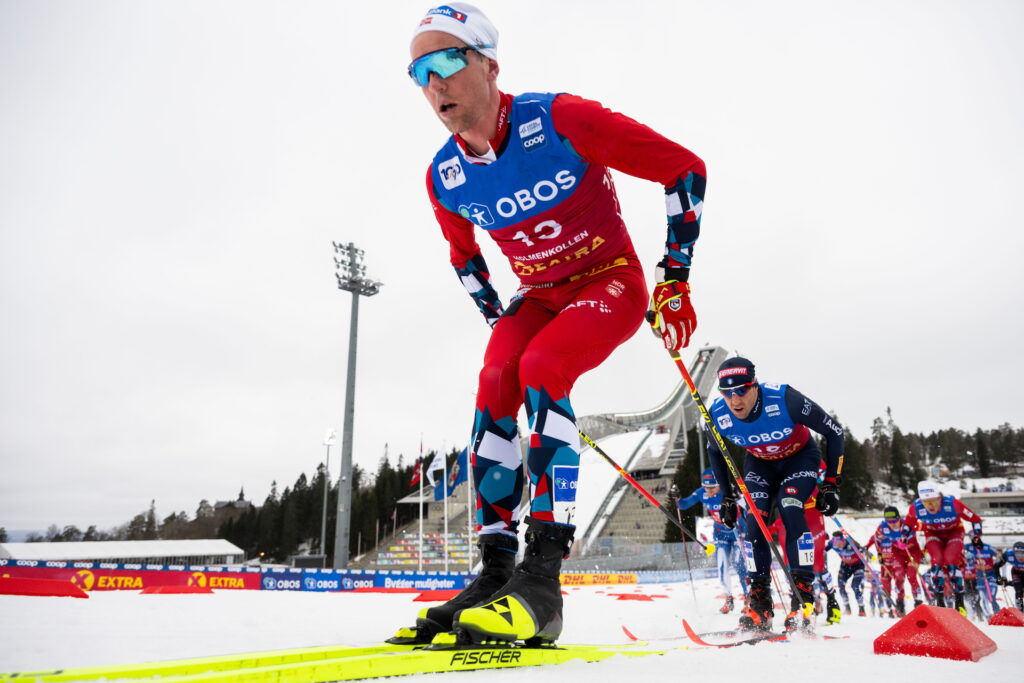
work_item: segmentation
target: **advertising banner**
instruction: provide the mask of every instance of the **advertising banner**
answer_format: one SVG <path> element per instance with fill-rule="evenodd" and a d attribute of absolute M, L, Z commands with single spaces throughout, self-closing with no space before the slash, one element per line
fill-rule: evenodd
<path fill-rule="evenodd" d="M 220 568 L 176 566 L 172 568 L 156 565 L 77 562 L 46 562 L 21 560 L 0 563 L 0 576 L 70 581 L 84 591 L 135 590 L 158 586 L 197 586 L 220 590 L 227 589 L 259 589 L 260 572 L 245 569 L 227 570 Z"/>
<path fill-rule="evenodd" d="M 563 573 L 560 577 L 561 584 L 565 586 L 604 585 L 613 585 L 634 584 L 638 583 L 638 579 L 637 574 L 629 573 L 575 573 L 567 574 Z"/>

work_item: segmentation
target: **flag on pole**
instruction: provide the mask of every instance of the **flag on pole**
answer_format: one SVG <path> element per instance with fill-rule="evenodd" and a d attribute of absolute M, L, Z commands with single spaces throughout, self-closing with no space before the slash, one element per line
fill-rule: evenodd
<path fill-rule="evenodd" d="M 447 486 L 447 495 L 451 496 L 456 486 L 461 483 L 467 480 L 468 469 L 467 464 L 468 453 L 465 447 L 459 454 L 448 473 Z M 445 490 L 445 486 L 437 486 L 434 491 L 434 501 L 440 501 L 444 498 Z"/>
<path fill-rule="evenodd" d="M 416 486 L 420 481 L 421 477 L 422 463 L 422 457 L 419 457 L 414 468 L 412 473 L 412 477 L 409 485 L 412 487 Z"/>
<path fill-rule="evenodd" d="M 435 473 L 439 471 L 442 472 L 442 478 L 446 468 L 445 456 L 442 452 L 437 452 L 434 457 L 429 466 L 426 473 L 427 482 L 432 486 L 436 485 Z"/>

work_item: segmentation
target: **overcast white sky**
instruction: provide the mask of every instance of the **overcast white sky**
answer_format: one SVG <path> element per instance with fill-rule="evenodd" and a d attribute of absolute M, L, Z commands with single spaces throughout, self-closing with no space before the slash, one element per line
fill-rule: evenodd
<path fill-rule="evenodd" d="M 427 449 L 464 445 L 470 431 L 475 379 L 488 330 L 454 275 L 423 191 L 423 173 L 446 133 L 404 73 L 409 35 L 431 2 L 52 2 L 0 0 L 0 524 L 9 530 L 125 522 L 155 499 L 160 516 L 245 492 L 261 502 L 275 478 L 282 489 L 323 460 L 323 432 L 341 428 L 350 296 L 335 289 L 331 241 L 353 241 L 365 250 L 368 273 L 386 283 L 379 295 L 361 302 L 355 461 L 372 471 L 385 450 L 415 456 L 422 435 Z M 1016 388 L 1021 385 L 1022 233 L 1018 201 L 1024 182 L 1023 4 L 1009 1 L 715 2 L 493 1 L 479 3 L 499 28 L 500 86 L 506 91 L 571 91 L 628 114 L 701 154 L 710 169 L 706 207 L 691 280 L 699 319 L 696 342 L 721 345 L 754 359 L 762 379 L 789 382 L 838 415 L 860 439 L 888 405 L 905 431 L 1024 425 Z M 602 367 L 579 380 L 573 397 L 577 415 L 646 409 L 661 401 L 679 380 L 675 367 L 644 328 Z M 662 188 L 618 174 L 624 216 L 648 273 L 662 253 L 665 230 Z M 505 300 L 515 286 L 504 259 L 483 243 Z"/>

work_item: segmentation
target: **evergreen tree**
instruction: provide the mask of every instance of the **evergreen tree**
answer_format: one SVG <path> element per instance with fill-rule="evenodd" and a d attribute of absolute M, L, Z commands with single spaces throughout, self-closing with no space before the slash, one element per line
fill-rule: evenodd
<path fill-rule="evenodd" d="M 96 541 L 100 540 L 99 533 L 95 525 L 90 525 L 87 529 L 82 539 L 84 541 Z"/>
<path fill-rule="evenodd" d="M 145 540 L 146 520 L 146 515 L 143 513 L 138 513 L 129 523 L 127 529 L 126 540 L 136 541 L 139 540 Z"/>
<path fill-rule="evenodd" d="M 848 427 L 844 427 L 844 456 L 842 472 L 841 499 L 841 504 L 844 509 L 863 510 L 874 503 L 874 483 L 868 463 L 865 451 L 865 445 L 858 441 Z M 838 418 L 833 416 L 834 420 L 838 422 Z"/>
<path fill-rule="evenodd" d="M 280 502 L 277 491 L 276 481 L 273 481 L 268 495 L 258 513 L 256 552 L 264 557 L 276 558 L 280 537 Z"/>
<path fill-rule="evenodd" d="M 0 543 L 4 543 L 8 542 L 8 535 L 6 530 L 4 527 L 0 527 Z"/>
<path fill-rule="evenodd" d="M 978 470 L 978 474 L 982 477 L 987 477 L 991 475 L 992 467 L 988 444 L 984 434 L 979 427 L 974 436 L 975 443 L 976 465 Z"/>
<path fill-rule="evenodd" d="M 871 427 L 871 442 L 873 447 L 872 452 L 873 458 L 870 463 L 872 470 L 877 472 L 888 471 L 890 466 L 891 453 L 890 442 L 890 432 L 884 421 L 877 416 L 873 421 Z"/>
<path fill-rule="evenodd" d="M 151 503 L 150 507 L 146 515 L 144 531 L 144 539 L 149 540 L 153 540 L 158 539 L 157 518 L 156 519 L 155 498 Z"/>
<path fill-rule="evenodd" d="M 938 435 L 939 458 L 953 476 L 960 476 L 964 466 L 967 462 L 967 453 L 968 449 L 966 435 L 960 430 L 952 429 L 939 430 Z"/>
<path fill-rule="evenodd" d="M 890 457 L 889 480 L 892 485 L 897 487 L 906 492 L 914 485 L 913 476 L 908 460 L 908 451 L 905 438 L 898 428 L 893 428 L 890 446 Z"/>
<path fill-rule="evenodd" d="M 298 514 L 297 509 L 298 505 L 297 496 L 294 492 L 286 488 L 282 497 L 281 508 L 281 528 L 277 554 L 278 559 L 284 560 L 295 553 L 298 547 L 299 540 L 298 533 Z"/>

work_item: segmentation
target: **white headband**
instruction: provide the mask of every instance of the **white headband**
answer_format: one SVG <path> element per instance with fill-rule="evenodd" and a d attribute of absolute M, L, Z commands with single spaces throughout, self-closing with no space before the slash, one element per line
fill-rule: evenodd
<path fill-rule="evenodd" d="M 413 39 L 421 33 L 429 31 L 444 32 L 456 37 L 485 56 L 497 60 L 498 31 L 482 11 L 469 3 L 457 2 L 431 8 L 420 22 L 413 35 Z"/>

